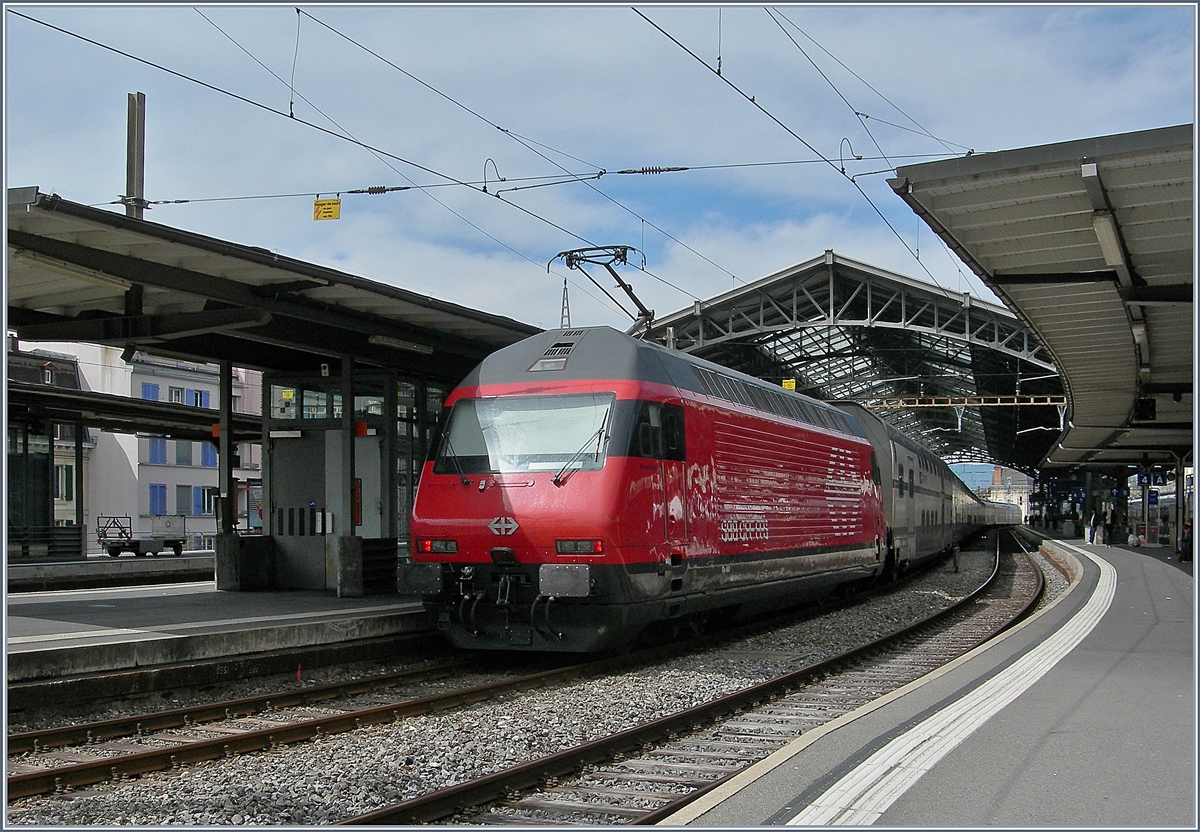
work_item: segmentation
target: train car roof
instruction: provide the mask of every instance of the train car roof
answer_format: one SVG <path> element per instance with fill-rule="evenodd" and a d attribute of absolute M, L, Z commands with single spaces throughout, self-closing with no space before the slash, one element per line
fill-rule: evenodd
<path fill-rule="evenodd" d="M 583 381 L 591 379 L 629 380 L 663 384 L 725 400 L 733 403 L 861 437 L 865 435 L 855 419 L 826 403 L 703 359 L 629 336 L 609 326 L 548 330 L 495 352 L 469 373 L 460 386 L 504 384 L 544 377 L 546 381 Z"/>

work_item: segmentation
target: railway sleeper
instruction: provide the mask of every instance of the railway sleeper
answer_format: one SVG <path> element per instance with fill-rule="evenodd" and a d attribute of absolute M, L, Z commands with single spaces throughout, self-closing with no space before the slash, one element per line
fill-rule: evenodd
<path fill-rule="evenodd" d="M 576 795 L 583 789 L 589 794 L 617 798 L 630 798 L 656 800 L 663 802 L 671 802 L 689 793 L 690 792 L 672 792 L 636 789 L 627 789 L 605 788 L 584 784 L 576 788 L 558 787 L 541 790 L 548 794 Z"/>
<path fill-rule="evenodd" d="M 722 775 L 727 774 L 737 769 L 729 766 L 708 765 L 700 763 L 678 763 L 640 758 L 619 764 L 623 767 L 630 769 L 648 768 L 659 771 L 676 771 L 699 774 L 715 774 Z"/>
<path fill-rule="evenodd" d="M 631 807 L 608 803 L 594 803 L 581 800 L 577 801 L 557 800 L 530 796 L 514 803 L 501 804 L 516 809 L 539 809 L 544 811 L 595 815 L 615 816 L 628 819 L 634 819 L 648 814 L 651 810 L 647 808 Z"/>
<path fill-rule="evenodd" d="M 499 814 L 492 812 L 487 812 L 462 819 L 461 823 L 475 825 L 506 825 L 529 826 L 564 826 L 569 824 L 561 821 L 554 821 L 543 818 L 526 815 L 521 813 L 507 814 Z"/>

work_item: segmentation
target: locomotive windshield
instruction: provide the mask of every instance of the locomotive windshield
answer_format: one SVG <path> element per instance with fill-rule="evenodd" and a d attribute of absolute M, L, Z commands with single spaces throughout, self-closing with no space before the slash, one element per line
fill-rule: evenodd
<path fill-rule="evenodd" d="M 609 417 L 615 396 L 610 393 L 552 396 L 510 396 L 459 400 L 452 409 L 434 465 L 435 474 L 560 471 L 568 464 L 579 470 L 599 470 L 603 465 L 607 450 Z"/>

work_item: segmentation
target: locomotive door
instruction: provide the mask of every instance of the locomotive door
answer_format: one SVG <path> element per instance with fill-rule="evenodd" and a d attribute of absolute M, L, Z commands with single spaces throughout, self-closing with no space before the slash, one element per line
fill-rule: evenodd
<path fill-rule="evenodd" d="M 682 544 L 687 538 L 685 478 L 684 408 L 678 405 L 662 404 L 663 446 L 663 475 L 666 530 L 666 542 L 673 544 Z"/>
<path fill-rule="evenodd" d="M 684 463 L 667 459 L 663 464 L 664 502 L 666 525 L 666 542 L 671 543 L 682 543 L 686 538 L 686 530 L 684 478 Z"/>
<path fill-rule="evenodd" d="M 661 541 L 681 544 L 687 537 L 685 469 L 684 426 L 683 408 L 679 405 L 646 401 L 642 403 L 631 444 L 631 455 L 656 461 L 657 475 L 654 518 L 662 518 Z"/>

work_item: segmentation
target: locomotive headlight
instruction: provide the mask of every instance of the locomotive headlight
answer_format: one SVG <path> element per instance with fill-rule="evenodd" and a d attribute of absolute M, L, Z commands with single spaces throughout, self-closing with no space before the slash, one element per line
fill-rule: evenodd
<path fill-rule="evenodd" d="M 434 553 L 451 554 L 458 553 L 456 540 L 432 539 L 421 538 L 417 540 L 417 550 L 422 553 L 429 554 Z"/>
<path fill-rule="evenodd" d="M 556 540 L 556 551 L 560 554 L 578 554 L 591 555 L 604 554 L 603 541 L 599 539 L 591 539 L 587 540 Z"/>

